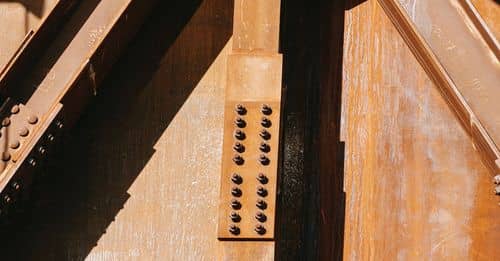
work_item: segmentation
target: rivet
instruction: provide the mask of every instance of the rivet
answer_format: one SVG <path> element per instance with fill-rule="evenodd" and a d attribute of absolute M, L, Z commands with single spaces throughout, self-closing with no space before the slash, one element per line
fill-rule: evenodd
<path fill-rule="evenodd" d="M 28 164 L 33 167 L 35 167 L 37 163 L 35 159 L 34 158 L 30 158 L 28 161 Z"/>
<path fill-rule="evenodd" d="M 266 230 L 264 226 L 260 225 L 256 225 L 255 230 L 259 235 L 264 235 L 266 232 Z"/>
<path fill-rule="evenodd" d="M 235 225 L 230 225 L 229 230 L 231 234 L 235 235 L 239 235 L 240 233 L 240 229 Z"/>
<path fill-rule="evenodd" d="M 243 119 L 238 117 L 235 121 L 235 125 L 240 128 L 242 128 L 246 127 L 246 123 Z"/>
<path fill-rule="evenodd" d="M 245 115 L 247 111 L 245 107 L 241 104 L 237 104 L 239 105 L 236 105 L 236 112 L 240 115 Z"/>
<path fill-rule="evenodd" d="M 11 201 L 11 197 L 7 195 L 6 194 L 3 198 L 4 202 L 6 203 L 10 203 Z"/>
<path fill-rule="evenodd" d="M 269 165 L 270 161 L 268 157 L 266 155 L 262 154 L 259 157 L 259 162 L 263 165 Z"/>
<path fill-rule="evenodd" d="M 242 192 L 241 189 L 237 188 L 238 187 L 233 187 L 231 190 L 231 194 L 236 197 L 240 197 L 242 196 Z"/>
<path fill-rule="evenodd" d="M 261 120 L 261 125 L 266 128 L 267 128 L 271 127 L 272 123 L 271 122 L 268 118 L 264 117 Z"/>
<path fill-rule="evenodd" d="M 264 140 L 269 140 L 271 138 L 271 134 L 267 131 L 266 130 L 262 130 L 259 134 L 261 138 L 266 139 Z"/>
<path fill-rule="evenodd" d="M 10 118 L 9 117 L 5 117 L 2 121 L 2 126 L 5 127 L 9 126 L 11 122 Z"/>
<path fill-rule="evenodd" d="M 236 142 L 233 147 L 233 148 L 236 152 L 243 153 L 245 150 L 245 146 L 239 142 Z"/>
<path fill-rule="evenodd" d="M 20 147 L 20 143 L 19 140 L 15 140 L 11 142 L 9 146 L 11 149 L 16 149 Z"/>
<path fill-rule="evenodd" d="M 256 205 L 259 209 L 263 210 L 267 208 L 267 203 L 263 200 L 258 200 L 256 204 Z"/>
<path fill-rule="evenodd" d="M 30 115 L 27 120 L 28 122 L 28 123 L 32 124 L 36 124 L 38 121 L 38 120 L 37 116 L 33 115 Z"/>
<path fill-rule="evenodd" d="M 498 185 L 500 185 L 500 175 L 496 175 L 494 178 L 494 183 Z"/>
<path fill-rule="evenodd" d="M 260 151 L 265 152 L 263 153 L 268 153 L 270 151 L 270 147 L 267 143 L 263 142 L 262 142 L 259 147 Z"/>
<path fill-rule="evenodd" d="M 260 186 L 257 189 L 257 194 L 262 197 L 266 197 L 268 194 L 268 192 L 264 187 Z"/>
<path fill-rule="evenodd" d="M 29 130 L 25 127 L 22 127 L 19 131 L 19 135 L 23 137 L 27 136 L 29 134 Z"/>
<path fill-rule="evenodd" d="M 263 187 L 259 186 L 257 189 L 257 195 L 261 196 L 262 197 L 266 197 L 267 195 L 267 189 L 266 189 Z"/>
<path fill-rule="evenodd" d="M 241 221 L 241 217 L 238 213 L 234 212 L 233 211 L 230 215 L 231 220 L 234 222 L 239 222 Z"/>
<path fill-rule="evenodd" d="M 231 181 L 234 183 L 240 185 L 238 184 L 242 184 L 243 180 L 243 179 L 239 174 L 235 173 L 234 173 L 231 178 Z"/>
<path fill-rule="evenodd" d="M 265 104 L 262 107 L 261 111 L 264 115 L 268 115 L 272 114 L 272 110 L 270 106 Z"/>
<path fill-rule="evenodd" d="M 2 160 L 5 161 L 9 161 L 11 158 L 11 156 L 9 152 L 3 152 L 2 155 Z"/>
<path fill-rule="evenodd" d="M 266 184 L 268 183 L 268 179 L 266 175 L 262 173 L 259 173 L 257 179 L 261 184 Z"/>
<path fill-rule="evenodd" d="M 238 165 L 240 165 L 244 164 L 244 160 L 242 156 L 238 155 L 235 155 L 233 158 L 233 162 Z"/>
<path fill-rule="evenodd" d="M 497 186 L 495 189 L 495 195 L 499 195 L 500 197 L 500 186 Z"/>
<path fill-rule="evenodd" d="M 241 204 L 238 200 L 234 199 L 232 201 L 231 199 L 231 204 L 230 204 L 233 209 L 237 210 L 241 209 L 242 205 Z"/>
<path fill-rule="evenodd" d="M 235 133 L 235 135 L 234 135 L 236 139 L 240 140 L 244 140 L 246 136 L 244 132 L 241 130 L 236 130 Z"/>
<path fill-rule="evenodd" d="M 47 140 L 50 142 L 52 142 L 56 139 L 55 138 L 53 134 L 48 134 L 47 136 Z"/>
<path fill-rule="evenodd" d="M 58 120 L 59 121 L 56 121 L 55 125 L 58 129 L 62 129 L 64 127 L 64 123 L 63 125 L 62 121 Z"/>
<path fill-rule="evenodd" d="M 18 105 L 14 105 L 11 109 L 11 113 L 13 114 L 17 114 L 20 110 L 19 106 Z"/>
<path fill-rule="evenodd" d="M 255 218 L 260 222 L 266 222 L 267 218 L 265 214 L 262 212 L 257 212 Z"/>
<path fill-rule="evenodd" d="M 44 155 L 46 151 L 44 146 L 39 146 L 38 148 L 38 152 L 40 155 Z"/>
<path fill-rule="evenodd" d="M 11 185 L 11 187 L 15 190 L 19 190 L 20 188 L 20 184 L 17 182 L 13 182 Z"/>

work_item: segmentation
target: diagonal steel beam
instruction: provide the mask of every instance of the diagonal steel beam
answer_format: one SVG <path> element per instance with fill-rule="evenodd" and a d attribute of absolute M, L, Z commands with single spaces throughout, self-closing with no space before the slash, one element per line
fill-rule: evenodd
<path fill-rule="evenodd" d="M 145 17 L 156 1 L 152 0 L 116 0 L 110 1 L 88 0 L 84 1 L 68 0 L 61 0 L 36 32 L 30 33 L 6 69 L 0 75 L 0 95 L 2 103 L 0 110 L 0 213 L 8 210 L 15 199 L 23 194 L 25 188 L 29 185 L 34 174 L 51 150 L 61 131 L 74 123 L 88 101 L 97 91 L 99 84 L 118 56 L 138 29 Z M 69 11 L 72 7 L 76 7 L 74 12 Z"/>
<path fill-rule="evenodd" d="M 379 2 L 429 76 L 439 89 L 450 107 L 454 112 L 471 138 L 484 163 L 491 171 L 493 175 L 500 174 L 500 153 L 498 147 L 500 143 L 500 81 L 499 44 L 469 0 L 444 0 L 440 1 L 430 0 L 412 0 L 408 1 L 398 0 L 379 0 Z M 409 9 L 416 15 L 409 16 Z"/>

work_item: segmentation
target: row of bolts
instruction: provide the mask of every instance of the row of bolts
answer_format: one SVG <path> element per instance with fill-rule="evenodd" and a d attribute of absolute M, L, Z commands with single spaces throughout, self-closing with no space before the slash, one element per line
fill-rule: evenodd
<path fill-rule="evenodd" d="M 266 153 L 270 151 L 270 146 L 265 142 L 271 138 L 271 134 L 264 128 L 259 134 L 259 135 L 264 141 L 260 144 L 259 149 L 261 152 Z M 239 174 L 235 173 L 231 176 L 231 180 L 234 184 L 239 185 L 243 183 L 243 179 Z M 236 107 L 236 113 L 240 116 L 244 116 L 247 112 L 246 108 L 239 103 Z M 241 129 L 236 130 L 234 135 L 237 140 L 242 141 L 247 137 Z M 257 179 L 262 185 L 268 184 L 268 177 L 263 173 L 259 173 Z M 236 142 L 233 147 L 234 150 L 239 153 L 243 153 L 245 149 L 244 145 L 240 142 Z M 258 161 L 263 165 L 269 165 L 270 161 L 266 154 L 261 154 Z M 267 218 L 263 212 L 259 211 L 254 218 L 262 223 L 266 222 Z M 235 125 L 239 128 L 246 128 L 246 122 L 239 116 L 235 121 Z M 267 207 L 267 203 L 263 199 L 259 199 L 256 204 L 257 208 L 264 211 Z M 241 155 L 237 154 L 233 158 L 233 162 L 238 165 L 244 165 L 244 159 Z M 264 235 L 266 231 L 265 227 L 261 224 L 257 224 L 254 231 L 260 235 Z M 268 194 L 267 190 L 262 186 L 257 187 L 257 194 L 261 197 L 266 197 Z M 233 223 L 229 228 L 230 233 L 234 235 L 240 234 L 240 228 Z M 267 105 L 263 105 L 261 109 L 262 114 L 268 116 L 272 114 L 272 109 Z M 241 209 L 242 205 L 236 198 L 231 201 L 231 207 L 235 210 Z M 268 118 L 264 116 L 261 121 L 262 127 L 267 128 L 271 127 L 272 123 Z M 241 221 L 241 217 L 237 212 L 232 212 L 230 215 L 231 220 L 236 223 Z M 231 194 L 235 197 L 241 197 L 242 191 L 237 187 L 232 187 Z"/>
<path fill-rule="evenodd" d="M 9 186 L 15 191 L 19 191 L 21 188 L 21 184 L 17 181 L 13 181 Z M 28 123 L 33 125 L 37 123 L 39 119 L 34 115 L 32 115 L 27 118 Z M 25 137 L 29 135 L 29 130 L 25 127 L 20 129 L 18 134 L 22 137 Z M 46 151 L 45 146 L 41 145 L 35 150 L 41 155 L 39 156 L 44 156 Z M 12 149 L 16 149 L 20 147 L 20 142 L 17 140 L 12 141 L 9 146 Z M 35 167 L 37 165 L 37 161 L 34 157 L 30 157 L 27 162 L 31 167 Z M 1 121 L 2 127 L 8 127 L 10 124 L 10 118 L 6 117 Z M 7 151 L 2 153 L 2 161 L 9 161 L 11 157 Z M 11 114 L 17 114 L 20 110 L 19 105 L 14 105 L 11 109 Z M 49 132 L 46 137 L 47 141 L 52 143 L 55 139 L 55 136 Z M 63 123 L 59 120 L 55 122 L 56 129 L 63 129 Z M 4 195 L 3 200 L 8 205 L 12 200 L 9 195 Z"/>

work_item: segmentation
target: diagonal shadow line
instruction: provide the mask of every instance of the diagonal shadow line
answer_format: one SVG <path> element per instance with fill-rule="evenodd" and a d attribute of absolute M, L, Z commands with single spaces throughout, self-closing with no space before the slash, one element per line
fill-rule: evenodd
<path fill-rule="evenodd" d="M 64 153 L 58 153 L 45 170 L 51 174 L 36 186 L 26 212 L 18 214 L 18 218 L 3 234 L 13 236 L 2 239 L 2 257 L 23 260 L 82 260 L 86 258 L 130 196 L 127 192 L 153 154 L 154 146 L 180 108 L 232 35 L 232 0 L 177 0 L 173 1 L 161 1 L 139 32 L 130 46 L 103 83 L 102 91 L 91 104 L 64 144 Z M 145 108 L 136 105 L 145 94 L 153 105 Z M 139 133 L 138 139 L 130 137 Z"/>

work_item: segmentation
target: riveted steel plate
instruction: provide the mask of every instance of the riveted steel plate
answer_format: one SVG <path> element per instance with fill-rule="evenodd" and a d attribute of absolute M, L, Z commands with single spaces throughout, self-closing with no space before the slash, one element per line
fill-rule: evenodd
<path fill-rule="evenodd" d="M 281 55 L 254 55 L 236 54 L 231 56 L 228 61 L 228 80 L 226 94 L 222 167 L 218 235 L 219 239 L 233 240 L 237 239 L 262 240 L 269 240 L 274 239 L 276 195 L 277 189 L 280 111 L 281 79 Z"/>

